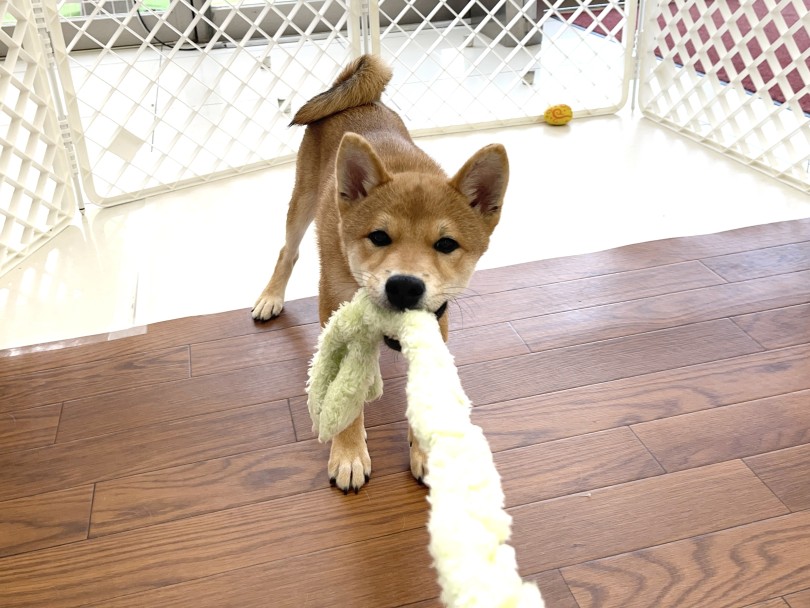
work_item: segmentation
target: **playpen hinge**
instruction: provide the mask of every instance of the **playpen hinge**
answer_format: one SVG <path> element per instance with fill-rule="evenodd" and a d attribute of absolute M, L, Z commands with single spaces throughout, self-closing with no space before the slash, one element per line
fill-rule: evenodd
<path fill-rule="evenodd" d="M 58 121 L 61 137 L 65 148 L 72 173 L 76 177 L 80 176 L 79 164 L 76 155 L 71 126 L 65 116 L 59 116 Z"/>
<path fill-rule="evenodd" d="M 49 66 L 55 66 L 55 56 L 50 33 L 47 26 L 47 21 L 45 15 L 45 9 L 42 0 L 31 0 L 32 11 L 34 16 L 36 29 L 43 45 Z"/>
<path fill-rule="evenodd" d="M 639 48 L 642 39 L 643 27 L 643 2 L 639 1 L 636 6 L 636 18 L 638 23 L 638 27 L 633 28 L 633 39 L 631 55 L 631 63 L 632 73 L 630 77 L 632 82 L 632 89 L 630 98 L 631 110 L 635 110 L 639 86 L 639 82 L 641 71 L 641 54 Z"/>
<path fill-rule="evenodd" d="M 84 210 L 84 204 L 79 186 L 80 170 L 71 129 L 64 107 L 64 98 L 57 67 L 56 55 L 46 16 L 46 11 L 43 0 L 31 0 L 31 5 L 37 31 L 41 40 L 47 62 L 46 71 L 48 75 L 57 122 L 74 184 L 75 195 L 78 201 L 80 210 Z"/>
<path fill-rule="evenodd" d="M 351 0 L 349 4 L 350 19 L 349 24 L 350 38 L 356 55 L 367 53 L 379 54 L 379 23 L 377 2 L 373 0 Z"/>
<path fill-rule="evenodd" d="M 85 208 L 83 193 L 81 186 L 81 174 L 71 127 L 67 117 L 61 112 L 57 119 L 61 137 L 65 151 L 74 186 L 74 194 L 78 203 L 79 209 L 83 212 Z"/>

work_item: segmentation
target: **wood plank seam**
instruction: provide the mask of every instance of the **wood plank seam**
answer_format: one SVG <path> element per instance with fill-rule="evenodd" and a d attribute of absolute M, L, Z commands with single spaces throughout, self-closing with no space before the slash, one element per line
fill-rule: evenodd
<path fill-rule="evenodd" d="M 65 402 L 63 401 L 60 405 L 60 413 L 59 418 L 54 436 L 53 441 L 50 445 L 54 445 L 59 442 L 59 438 L 60 430 L 62 426 L 64 413 L 64 408 Z"/>
<path fill-rule="evenodd" d="M 59 429 L 61 425 L 64 412 L 64 401 L 60 403 L 60 407 L 59 416 L 56 428 L 51 446 L 57 443 L 59 433 Z"/>
<path fill-rule="evenodd" d="M 697 262 L 713 274 L 723 282 L 728 282 L 715 272 L 701 263 L 701 258 L 696 257 L 692 258 L 686 258 L 660 263 L 653 263 L 649 265 L 639 266 L 602 272 L 585 276 L 555 280 L 546 282 L 534 283 L 528 289 L 535 287 L 546 287 L 586 281 L 592 279 L 602 278 L 648 270 L 674 267 Z M 470 295 L 461 297 L 484 296 L 498 294 L 502 294 L 527 289 L 527 287 L 510 287 L 491 291 L 479 292 L 468 288 Z M 505 269 L 488 269 L 491 271 L 503 270 Z M 593 255 L 595 254 L 580 254 L 584 256 Z M 594 253 L 597 254 L 606 252 L 604 251 Z M 480 273 L 482 271 L 477 271 L 476 274 Z"/>
<path fill-rule="evenodd" d="M 629 270 L 635 270 L 711 257 L 752 250 L 752 241 L 756 243 L 759 226 L 728 231 L 712 235 L 704 235 L 682 238 L 671 238 L 658 241 L 634 244 L 587 254 L 577 254 L 554 260 L 543 260 L 519 264 L 509 267 L 498 269 L 481 270 L 474 275 L 472 284 L 483 283 L 484 294 L 490 292 L 486 287 L 488 277 L 497 272 L 499 276 L 506 274 L 516 283 L 532 280 L 532 285 L 541 285 L 544 277 L 555 274 L 552 270 L 561 265 L 566 269 L 572 265 L 582 265 L 583 260 L 587 269 L 601 266 L 606 253 L 610 262 L 609 266 L 620 269 L 600 274 L 612 274 Z M 789 231 L 773 240 L 765 236 L 765 242 L 775 245 L 785 245 L 798 241 L 803 242 L 809 225 L 806 219 L 788 221 L 768 225 L 773 228 L 785 227 Z M 623 259 L 633 257 L 633 263 L 627 264 L 618 263 L 609 256 L 614 252 L 619 252 Z M 580 278 L 594 276 L 582 270 L 565 275 Z M 638 261 L 638 257 L 667 260 L 648 263 Z M 656 255 L 664 248 L 676 250 L 661 257 Z M 510 276 L 514 274 L 525 280 L 519 282 Z M 679 245 L 689 240 L 688 249 Z M 793 232 L 803 232 L 795 236 Z M 715 252 L 713 256 L 709 252 Z"/>
<path fill-rule="evenodd" d="M 655 297 L 671 296 L 697 289 L 712 288 L 730 284 L 715 272 L 707 268 L 697 260 L 687 262 L 680 261 L 674 264 L 655 265 L 641 269 L 602 274 L 547 284 L 518 287 L 514 289 L 488 293 L 476 297 L 481 300 L 497 300 L 494 296 L 512 293 L 516 295 L 527 294 L 555 286 L 583 286 L 573 294 L 569 294 L 567 302 L 573 300 L 577 292 L 587 293 L 600 291 L 599 282 L 607 277 L 623 275 L 635 275 L 644 271 L 658 271 L 666 268 L 683 267 L 688 264 L 693 264 L 712 279 L 710 283 L 703 278 L 698 282 L 697 272 L 692 285 L 686 287 L 667 282 L 662 283 L 659 288 L 647 293 L 638 294 L 634 296 L 629 294 L 630 288 L 618 290 L 625 294 L 606 297 L 600 301 L 595 301 L 586 305 L 561 305 L 552 299 L 553 306 L 548 310 L 539 314 L 531 314 L 534 309 L 530 307 L 524 307 L 518 312 L 511 310 L 510 320 L 520 320 L 600 307 L 624 304 Z M 451 318 L 451 329 L 464 328 L 477 325 L 475 321 L 465 326 L 463 316 L 461 324 Z M 627 276 L 624 280 L 628 282 L 644 280 L 635 276 L 631 279 Z M 605 290 L 609 292 L 616 287 L 608 284 Z M 593 284 L 597 285 L 597 289 L 593 289 Z"/>
<path fill-rule="evenodd" d="M 788 507 L 793 512 L 798 512 L 810 509 L 810 486 L 807 482 L 810 477 L 810 442 L 799 445 L 744 458 L 744 461 Z"/>
<path fill-rule="evenodd" d="M 735 271 L 734 264 L 730 267 L 723 268 L 722 258 L 741 260 L 737 265 L 746 267 L 748 277 L 774 276 L 796 271 L 795 269 L 805 269 L 810 268 L 810 258 L 807 254 L 809 241 L 801 241 L 796 243 L 775 245 L 748 251 L 702 258 L 711 269 L 713 259 L 718 268 L 714 271 L 720 276 L 726 278 L 725 274 L 743 276 Z M 758 264 L 757 257 L 767 258 L 769 254 L 779 253 L 779 251 L 788 253 L 774 260 L 765 259 L 768 269 Z M 734 278 L 728 278 L 729 281 L 734 282 Z M 785 270 L 791 268 L 795 270 Z M 769 269 L 774 269 L 773 273 Z"/>
<path fill-rule="evenodd" d="M 185 358 L 184 377 L 188 377 L 188 362 L 190 358 L 190 351 L 187 345 L 144 351 L 131 351 L 126 355 L 63 366 L 56 366 L 19 375 L 0 378 L 0 387 L 16 386 L 22 382 L 29 383 L 24 394 L 27 398 L 32 392 L 32 386 L 40 389 L 63 379 L 53 376 L 63 370 L 68 372 L 67 377 L 75 393 L 76 374 L 91 371 L 98 375 L 97 366 L 112 368 L 117 377 L 122 370 L 128 373 L 141 372 L 147 369 L 143 362 L 160 362 L 160 364 L 152 365 L 150 371 L 158 371 L 179 370 L 180 367 L 175 359 Z M 21 395 L 18 390 L 16 394 L 7 395 L 6 408 L 0 401 L 0 410 L 15 409 L 27 409 L 65 401 L 65 398 L 49 400 L 45 397 L 40 397 L 44 401 L 26 400 L 17 405 Z M 95 387 L 91 391 L 78 394 L 74 398 L 115 392 L 119 388 Z M 170 378 L 162 378 L 153 383 L 140 378 L 136 385 L 157 384 L 177 379 L 173 374 Z M 7 407 L 10 400 L 14 405 Z M 91 379 L 98 379 L 95 374 Z M 46 378 L 48 383 L 43 383 Z"/>
<path fill-rule="evenodd" d="M 88 512 L 88 519 L 87 523 L 85 540 L 89 540 L 91 536 L 92 518 L 95 506 L 95 502 L 98 482 L 94 482 L 92 485 L 92 492 L 90 504 L 90 508 Z"/>
<path fill-rule="evenodd" d="M 298 433 L 294 420 L 292 409 L 291 400 L 289 397 L 285 399 L 287 406 L 288 416 L 289 414 L 290 427 L 292 428 L 294 441 L 293 443 L 299 442 Z"/>
<path fill-rule="evenodd" d="M 731 282 L 715 270 L 708 266 L 705 262 L 705 260 L 710 258 L 700 258 L 695 260 L 704 268 L 709 272 L 715 276 L 721 283 L 719 284 L 727 284 Z"/>
<path fill-rule="evenodd" d="M 753 467 L 751 467 L 747 461 L 747 458 L 742 458 L 740 459 L 743 463 L 757 478 L 780 503 L 782 503 L 789 512 L 794 512 L 781 498 L 773 489 L 757 472 Z M 770 451 L 765 453 L 771 453 Z"/>
<path fill-rule="evenodd" d="M 103 538 L 117 534 L 126 534 L 138 532 L 154 526 L 163 525 L 175 526 L 183 522 L 188 522 L 196 519 L 209 517 L 215 514 L 237 513 L 245 508 L 258 507 L 264 504 L 280 503 L 286 499 L 297 498 L 304 498 L 324 493 L 330 486 L 324 465 L 324 474 L 318 478 L 322 480 L 321 486 L 296 492 L 290 492 L 264 497 L 256 497 L 234 505 L 196 513 L 185 514 L 169 519 L 159 521 L 151 524 L 137 525 L 118 530 L 98 532 L 99 524 L 94 525 L 92 520 L 94 512 L 90 514 L 91 519 L 88 531 L 88 539 L 96 539 Z M 372 470 L 372 476 L 369 486 L 371 490 L 392 484 L 404 476 L 409 476 L 410 472 L 403 469 L 399 471 L 394 471 L 375 476 Z M 408 484 L 412 483 L 416 489 L 420 489 L 415 480 L 408 478 Z M 352 496 L 346 500 L 355 500 Z M 159 470 L 153 472 L 159 474 Z"/>
<path fill-rule="evenodd" d="M 719 528 L 707 533 L 694 536 L 687 536 L 682 538 L 678 538 L 665 542 L 649 545 L 644 548 L 610 554 L 598 558 L 577 563 L 565 566 L 559 568 L 564 578 L 566 571 L 572 568 L 580 566 L 624 556 L 628 556 L 642 552 L 663 548 L 697 538 L 702 538 L 720 533 L 726 533 L 738 529 L 744 528 L 753 524 L 761 523 L 771 521 L 775 521 L 793 514 L 789 512 L 788 514 L 776 515 Z M 524 578 L 532 576 L 535 576 L 541 572 L 534 572 L 523 575 Z M 570 580 L 566 578 L 566 582 L 571 590 Z"/>
<path fill-rule="evenodd" d="M 634 425 L 627 425 L 627 427 L 634 436 L 639 443 L 645 450 L 650 457 L 660 466 L 662 470 L 664 475 L 669 474 L 667 470 L 656 456 L 650 449 L 641 439 L 635 431 L 634 427 Z"/>
<path fill-rule="evenodd" d="M 797 245 L 810 244 L 810 239 L 804 238 L 797 240 L 792 240 L 782 243 L 776 243 L 758 247 L 720 254 L 708 256 L 703 256 L 704 259 L 711 259 L 724 257 L 728 257 L 734 255 L 742 255 L 748 253 L 759 251 L 767 251 L 791 245 Z"/>
<path fill-rule="evenodd" d="M 672 329 L 693 327 L 706 323 L 706 321 L 699 321 L 692 323 L 687 323 L 673 328 L 669 328 L 614 338 L 582 343 L 570 346 L 561 346 L 541 351 L 534 351 L 524 354 L 483 360 L 478 362 L 459 366 L 458 371 L 462 372 L 466 369 L 484 363 L 489 363 L 510 360 L 516 360 L 542 354 L 552 354 L 556 351 L 562 351 L 583 346 L 593 345 L 614 340 Z M 687 363 L 681 366 L 669 367 L 662 371 L 674 371 L 709 363 L 735 359 L 766 351 L 759 343 L 752 339 L 758 350 L 748 353 L 703 361 L 699 363 Z M 583 384 L 536 394 L 533 396 L 551 395 L 555 393 L 582 388 L 589 384 Z M 623 376 L 622 379 L 631 379 L 659 372 L 642 372 L 642 373 Z M 489 402 L 481 403 L 473 400 L 473 408 L 495 405 L 499 402 Z M 388 381 L 401 379 L 405 376 L 401 374 L 383 378 Z M 302 393 L 291 395 L 291 399 L 303 398 L 307 395 L 302 389 Z M 388 424 L 396 421 L 387 421 L 377 425 L 367 424 L 367 428 Z M 727 316 L 709 321 L 710 322 L 727 320 Z M 612 380 L 599 381 L 599 384 L 614 381 Z M 748 333 L 742 332 L 749 339 Z M 397 420 L 404 420 L 404 417 Z"/>
<path fill-rule="evenodd" d="M 610 571 L 605 576 L 613 576 L 613 580 L 607 582 L 610 596 L 598 604 L 588 603 L 587 607 L 607 606 L 617 608 L 631 605 L 635 608 L 642 606 L 632 589 L 640 587 L 628 581 L 628 577 L 637 582 L 646 581 L 640 569 L 657 568 L 657 577 L 653 582 L 658 584 L 655 605 L 667 608 L 681 608 L 687 606 L 717 606 L 719 597 L 709 600 L 705 598 L 712 590 L 712 577 L 707 577 L 707 564 L 721 570 L 711 561 L 712 553 L 718 551 L 731 563 L 731 572 L 712 571 L 723 589 L 714 592 L 724 597 L 723 607 L 751 606 L 750 601 L 773 597 L 776 590 L 771 588 L 769 596 L 762 590 L 764 581 L 774 587 L 776 581 L 767 579 L 767 570 L 776 568 L 779 584 L 794 585 L 784 590 L 791 594 L 810 580 L 810 554 L 797 548 L 810 533 L 810 528 L 802 514 L 789 513 L 729 527 L 714 532 L 656 545 L 562 568 L 561 572 L 572 589 L 581 590 L 583 599 L 600 597 L 600 590 L 590 591 L 585 587 L 590 574 L 592 585 L 599 569 Z M 698 562 L 683 570 L 675 570 L 665 556 L 680 553 L 681 558 Z M 800 555 L 801 565 L 780 559 L 779 543 L 792 551 L 794 558 Z M 742 536 L 742 542 L 732 547 L 724 546 L 736 537 L 735 532 L 748 528 L 754 536 Z M 700 603 L 684 602 L 684 596 L 694 591 L 701 597 Z M 734 599 L 732 605 L 726 594 L 732 592 L 746 595 Z M 755 559 L 759 559 L 748 568 L 739 567 Z M 753 590 L 763 594 L 758 597 L 750 597 Z M 622 570 L 622 564 L 630 565 L 631 571 Z M 745 581 L 755 588 L 746 590 Z M 586 580 L 575 581 L 578 575 Z M 741 556 L 737 554 L 738 550 L 745 551 Z"/>
<path fill-rule="evenodd" d="M 634 424 L 633 429 L 640 438 L 658 458 L 665 470 L 672 471 L 688 469 L 724 461 L 764 454 L 773 451 L 803 445 L 810 439 L 810 416 L 804 405 L 810 394 L 810 390 L 800 390 L 761 399 L 755 399 L 695 412 L 689 412 L 662 419 Z"/>
<path fill-rule="evenodd" d="M 305 356 L 301 356 L 301 355 L 280 361 L 274 362 L 280 364 L 282 363 L 287 364 L 299 363 L 305 368 L 307 367 L 312 354 Z M 241 366 L 237 368 L 226 370 L 229 371 L 233 371 L 246 370 L 264 366 L 268 364 L 268 361 L 264 360 L 254 360 L 251 364 Z M 227 373 L 224 371 L 214 371 L 216 372 L 204 373 L 193 373 L 192 378 L 200 378 L 214 376 L 218 374 Z M 314 347 L 312 352 L 314 353 Z"/>
<path fill-rule="evenodd" d="M 734 315 L 734 316 L 726 317 L 753 341 L 761 347 L 763 351 L 770 350 L 750 332 L 745 329 L 737 319 L 740 315 Z M 773 308 L 768 310 L 774 310 Z"/>
<path fill-rule="evenodd" d="M 528 354 L 521 357 L 513 357 L 495 362 L 499 372 L 505 363 L 518 362 L 521 358 L 530 363 L 541 361 L 543 357 L 556 356 L 586 350 L 613 348 L 641 341 L 654 340 L 662 349 L 664 344 L 669 344 L 671 349 L 678 345 L 683 345 L 686 338 L 683 334 L 692 334 L 692 344 L 702 336 L 706 336 L 706 327 L 721 332 L 725 332 L 730 325 L 739 336 L 727 336 L 726 341 L 730 342 L 732 338 L 744 338 L 745 346 L 731 354 L 714 353 L 701 356 L 700 360 L 692 360 L 689 364 L 705 363 L 764 350 L 725 318 L 683 324 L 675 327 L 669 327 L 592 341 L 580 344 L 561 346 Z M 638 368 L 619 375 L 618 371 L 598 380 L 599 382 L 639 376 L 654 372 L 685 366 L 668 364 L 664 367 L 643 368 L 637 363 Z M 496 402 L 494 397 L 485 394 L 483 397 L 470 395 L 473 402 L 482 405 Z M 481 367 L 481 364 L 470 364 L 459 368 L 463 383 L 468 373 Z M 513 392 L 505 396 L 501 395 L 498 400 L 504 400 L 527 396 L 522 393 L 518 394 Z M 562 388 L 572 388 L 595 383 L 581 378 L 576 385 L 567 385 Z M 498 383 L 489 388 L 506 388 Z M 469 385 L 465 387 L 469 393 Z M 673 339 L 677 335 L 679 340 Z M 717 346 L 714 342 L 711 347 Z"/>
<path fill-rule="evenodd" d="M 666 419 L 670 419 L 699 412 L 719 409 L 719 408 L 737 405 L 751 401 L 753 399 L 744 399 L 737 401 L 729 401 L 720 405 L 700 409 L 692 410 L 671 416 L 665 416 Z M 496 452 L 505 451 L 559 440 L 572 437 L 580 436 L 581 432 L 576 434 L 563 437 L 556 437 L 547 440 L 529 444 L 496 450 Z M 562 394 L 571 391 L 575 391 L 589 385 L 554 390 L 546 393 L 539 393 L 534 397 L 552 397 L 556 394 Z M 627 427 L 638 437 L 633 428 L 637 423 L 633 423 L 629 425 L 624 425 L 620 424 L 615 426 L 601 427 L 595 430 L 587 431 L 589 433 Z M 392 419 L 373 424 L 367 424 L 367 428 L 374 428 L 407 420 L 404 416 L 396 419 Z M 494 402 L 479 405 L 473 404 L 477 411 L 485 411 L 506 402 Z M 796 390 L 781 391 L 770 392 L 767 397 L 757 398 L 753 400 L 784 396 L 797 392 Z M 697 367 L 705 364 L 702 363 L 698 364 L 689 364 L 677 367 L 669 368 L 663 371 L 672 372 Z M 750 356 L 750 354 L 745 354 L 732 357 L 717 359 L 705 363 L 712 363 L 744 358 Z M 650 374 L 642 374 L 635 376 L 627 376 L 623 378 L 629 380 L 655 374 L 661 372 L 654 372 Z M 786 347 L 769 351 L 774 353 L 784 350 L 788 350 L 795 347 Z M 665 418 L 652 418 L 643 422 L 650 422 L 663 419 Z M 649 453 L 649 449 L 639 437 L 639 441 Z M 599 382 L 598 384 L 608 384 L 615 381 L 611 381 Z M 658 459 L 650 451 L 650 454 L 658 463 Z M 516 401 L 517 399 L 511 399 L 508 401 Z M 303 441 L 307 440 L 310 438 L 304 438 Z M 763 348 L 761 352 L 767 351 Z M 295 398 L 300 396 L 292 396 Z"/>
<path fill-rule="evenodd" d="M 0 413 L 0 455 L 44 446 L 53 443 L 61 411 L 61 404 L 50 404 L 42 406 L 18 409 L 6 412 Z M 59 411 L 54 411 L 57 406 Z"/>
<path fill-rule="evenodd" d="M 688 362 L 661 370 L 636 374 L 627 374 L 622 377 L 621 381 L 628 381 L 674 373 L 680 370 L 699 369 L 715 363 L 721 363 L 725 361 L 746 360 L 760 352 L 766 352 L 757 345 L 756 351 L 730 356 L 725 356 L 714 359 L 696 363 Z M 370 417 L 367 409 L 366 428 L 372 428 L 405 420 L 404 410 L 398 402 L 396 406 L 386 401 L 386 395 L 391 395 L 400 388 L 388 386 L 381 401 L 370 406 L 374 408 L 386 408 L 389 412 L 393 406 L 403 410 L 392 417 L 385 415 L 378 421 L 374 418 L 380 418 L 372 413 Z M 547 399 L 551 398 L 556 394 L 563 396 L 585 389 L 589 385 L 598 386 L 604 384 L 608 385 L 620 382 L 616 379 L 609 379 L 583 385 L 567 386 L 560 388 L 553 388 L 548 391 L 544 390 L 534 393 L 535 397 Z M 522 397 L 517 399 L 509 397 L 504 400 L 484 403 L 474 399 L 474 417 L 476 412 L 483 414 L 490 411 L 501 404 L 506 405 L 513 401 L 529 399 L 531 397 Z M 309 420 L 307 415 L 303 412 L 305 395 L 293 395 L 290 400 L 294 414 L 294 418 L 305 418 L 305 424 L 308 430 Z M 536 353 L 528 353 L 515 357 L 506 357 L 505 359 L 516 362 L 522 358 L 528 358 L 538 354 Z M 554 350 L 562 351 L 579 348 L 583 345 L 572 347 L 563 347 L 539 353 L 547 355 L 552 354 Z M 295 426 L 299 442 L 312 437 L 301 437 L 302 428 L 300 422 Z M 591 432 L 613 428 L 613 426 L 605 427 L 601 426 L 587 431 Z M 466 366 L 460 366 L 459 370 L 463 373 L 466 368 L 480 364 L 470 364 Z M 781 351 L 790 352 L 800 347 L 787 347 Z M 780 350 L 766 351 L 772 353 L 771 357 L 776 357 Z M 561 439 L 571 435 L 555 436 L 549 440 Z M 745 339 L 753 343 L 741 330 L 739 334 L 747 337 Z M 739 401 L 730 401 L 725 404 L 736 403 Z M 766 396 L 771 396 L 774 392 L 768 392 Z M 404 400 L 404 389 L 401 396 Z"/>
<path fill-rule="evenodd" d="M 553 312 L 516 319 L 517 328 L 534 352 L 556 347 L 587 343 L 617 337 L 633 335 L 666 328 L 684 327 L 697 323 L 764 311 L 786 305 L 796 305 L 810 300 L 810 270 L 774 277 L 767 277 L 692 289 L 642 298 L 584 307 L 568 311 Z M 793 283 L 802 286 L 792 289 L 782 302 L 773 302 L 772 292 L 785 286 L 778 284 L 787 275 L 797 276 Z M 644 327 L 633 327 L 633 321 L 644 319 Z M 582 339 L 577 338 L 574 329 L 582 326 Z M 760 290 L 755 302 L 751 297 L 750 290 Z M 546 348 L 537 344 L 541 338 L 551 345 Z M 695 310 L 685 311 L 683 307 L 695 303 Z M 733 296 L 732 306 L 726 305 Z M 639 309 L 638 303 L 644 303 L 643 308 Z M 674 312 L 672 306 L 680 307 Z"/>
<path fill-rule="evenodd" d="M 353 541 L 337 546 L 320 549 L 303 554 L 290 557 L 281 557 L 263 561 L 259 561 L 231 568 L 227 568 L 220 571 L 166 585 L 154 587 L 150 589 L 106 597 L 102 602 L 93 602 L 90 606 L 102 606 L 109 602 L 129 597 L 137 597 L 144 593 L 148 593 L 157 591 L 162 592 L 176 588 L 182 589 L 191 585 L 197 585 L 226 576 L 235 576 L 242 572 L 248 572 L 266 568 L 275 564 L 281 564 L 287 561 L 313 556 L 333 554 L 336 550 L 354 547 L 361 547 L 371 541 L 380 541 L 384 539 L 399 536 L 415 530 L 405 530 L 383 534 L 369 539 Z M 425 563 L 425 569 L 433 567 Z M 401 608 L 408 608 L 406 604 Z"/>
<path fill-rule="evenodd" d="M 810 343 L 810 302 L 770 309 L 765 311 L 733 316 L 735 322 L 753 336 L 760 335 L 760 341 L 767 349 L 772 349 L 806 343 Z"/>
<path fill-rule="evenodd" d="M 810 607 L 810 587 L 807 588 L 782 597 L 786 601 L 790 608 L 806 608 Z"/>
<path fill-rule="evenodd" d="M 592 560 L 581 562 L 576 565 L 586 564 L 597 561 L 607 560 L 613 558 L 658 548 L 666 547 L 675 544 L 680 543 L 693 538 L 700 538 L 749 526 L 753 524 L 778 520 L 794 514 L 788 511 L 788 513 L 775 515 L 761 518 L 716 529 L 711 532 L 694 536 L 689 536 L 647 546 L 642 549 L 638 549 L 630 551 L 620 552 L 608 555 Z M 564 573 L 565 569 L 570 568 L 570 566 L 566 566 L 559 569 Z M 674 473 L 666 473 L 666 475 L 671 475 Z M 536 574 L 534 573 L 528 576 Z"/>
<path fill-rule="evenodd" d="M 520 340 L 523 345 L 527 348 L 529 352 L 527 354 L 531 354 L 531 349 L 530 347 L 524 338 L 520 334 L 515 327 L 512 321 L 508 321 L 508 325 Z"/>

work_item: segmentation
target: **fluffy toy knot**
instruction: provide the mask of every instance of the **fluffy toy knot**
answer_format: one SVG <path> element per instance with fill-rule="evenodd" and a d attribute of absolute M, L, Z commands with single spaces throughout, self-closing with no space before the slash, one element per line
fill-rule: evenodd
<path fill-rule="evenodd" d="M 543 602 L 536 585 L 523 582 L 518 574 L 514 550 L 507 543 L 511 533 L 511 517 L 504 511 L 504 495 L 490 449 L 482 430 L 470 422 L 470 403 L 462 388 L 452 356 L 442 340 L 436 316 L 428 311 L 411 310 L 403 312 L 385 310 L 374 304 L 364 291 L 360 289 L 352 301 L 341 306 L 331 317 L 319 338 L 318 349 L 311 364 L 307 389 L 309 410 L 320 441 L 327 441 L 344 429 L 359 415 L 366 401 L 375 400 L 383 394 L 379 365 L 379 348 L 384 335 L 398 340 L 408 364 L 407 397 L 407 418 L 416 437 L 428 456 L 427 483 L 430 487 L 429 549 L 434 561 L 445 605 L 454 608 L 542 608 Z"/>

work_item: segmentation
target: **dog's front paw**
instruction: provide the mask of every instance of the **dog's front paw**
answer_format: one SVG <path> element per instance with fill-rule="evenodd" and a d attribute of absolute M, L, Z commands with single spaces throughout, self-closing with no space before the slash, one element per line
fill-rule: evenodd
<path fill-rule="evenodd" d="M 328 467 L 328 472 L 331 483 L 347 494 L 351 488 L 358 494 L 360 488 L 368 482 L 371 472 L 371 462 L 366 443 L 362 438 L 356 442 L 349 442 L 339 441 L 339 437 L 335 437 L 332 442 Z"/>
<path fill-rule="evenodd" d="M 410 467 L 413 477 L 421 484 L 425 484 L 425 479 L 428 473 L 427 462 L 428 461 L 427 454 L 422 450 L 417 441 L 411 439 L 410 444 Z"/>
<path fill-rule="evenodd" d="M 252 310 L 252 319 L 259 321 L 266 321 L 278 316 L 282 312 L 284 303 L 283 298 L 274 295 L 262 294 L 255 304 Z"/>

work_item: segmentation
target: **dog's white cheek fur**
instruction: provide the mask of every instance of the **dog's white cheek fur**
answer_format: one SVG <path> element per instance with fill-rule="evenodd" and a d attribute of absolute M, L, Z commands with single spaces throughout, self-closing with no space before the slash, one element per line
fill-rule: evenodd
<path fill-rule="evenodd" d="M 355 243 L 356 244 L 345 244 L 347 261 L 353 276 L 360 286 L 366 289 L 366 290 L 376 304 L 384 307 L 386 302 L 385 289 L 385 282 L 388 276 L 379 276 L 379 274 L 367 268 L 364 263 L 366 256 L 363 250 L 363 245 Z"/>

